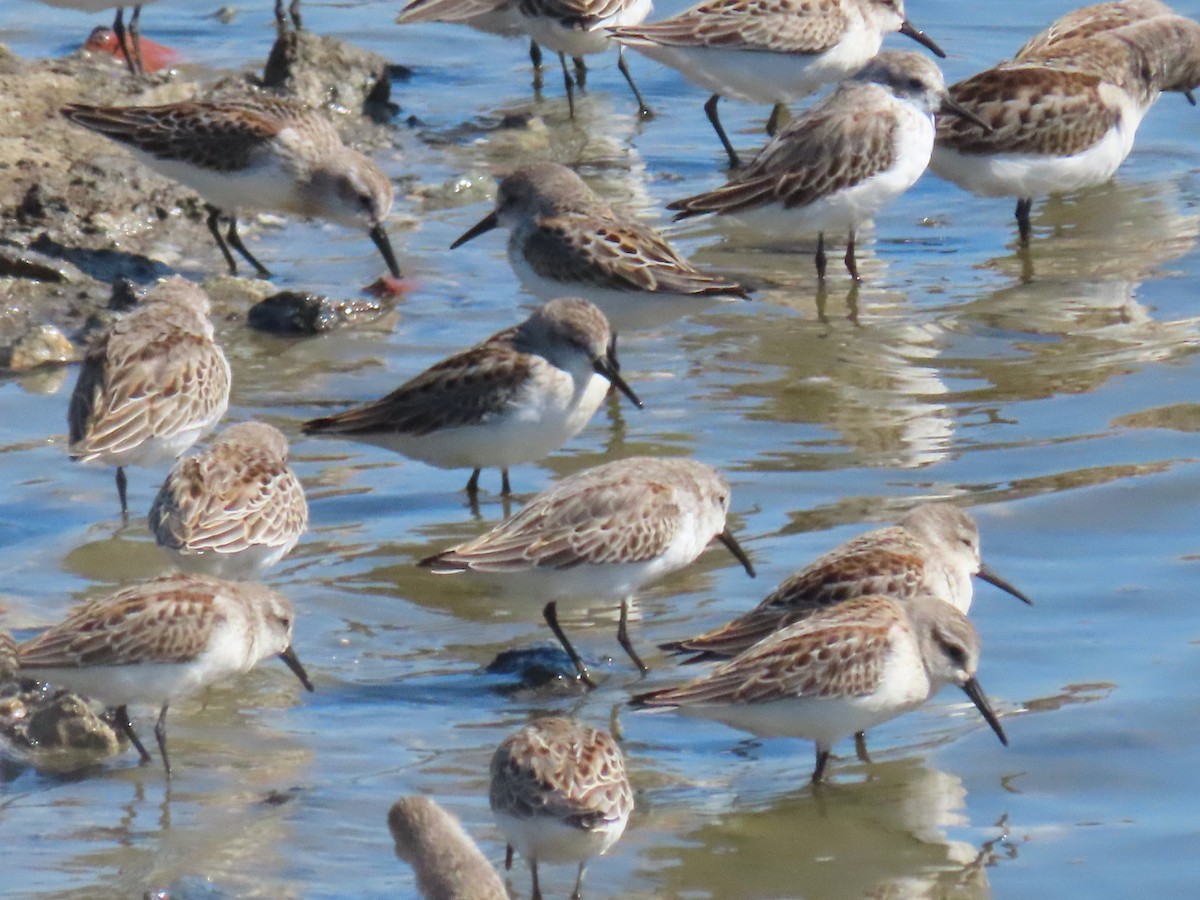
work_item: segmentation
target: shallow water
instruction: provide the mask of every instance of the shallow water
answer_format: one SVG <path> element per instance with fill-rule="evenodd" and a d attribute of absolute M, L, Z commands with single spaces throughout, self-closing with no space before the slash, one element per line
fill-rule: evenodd
<path fill-rule="evenodd" d="M 733 481 L 734 525 L 760 570 L 754 582 L 719 548 L 642 596 L 632 634 L 653 672 L 641 683 L 613 640 L 614 609 L 571 610 L 564 624 L 603 677 L 597 692 L 504 693 L 508 680 L 480 671 L 499 651 L 548 639 L 536 605 L 504 602 L 414 568 L 415 559 L 486 528 L 505 512 L 489 471 L 478 519 L 460 493 L 468 473 L 436 470 L 365 445 L 298 437 L 300 420 L 382 393 L 435 360 L 518 319 L 525 304 L 494 233 L 449 254 L 447 244 L 486 212 L 487 174 L 529 154 L 577 164 L 603 195 L 662 223 L 666 202 L 720 182 L 723 156 L 700 110 L 705 95 L 633 53 L 629 62 L 659 118 L 641 125 L 612 59 L 594 61 L 577 128 L 567 124 L 559 79 L 548 69 L 543 129 L 490 133 L 481 126 L 530 104 L 525 46 L 447 26 L 395 27 L 397 4 L 305 5 L 307 27 L 358 42 L 416 70 L 395 95 L 419 127 L 399 126 L 386 169 L 427 189 L 474 178 L 451 203 L 417 189 L 398 199 L 393 239 L 413 289 L 387 324 L 302 341 L 266 337 L 228 320 L 217 327 L 234 369 L 233 418 L 265 417 L 288 432 L 313 511 L 311 533 L 269 579 L 298 606 L 296 646 L 318 688 L 309 696 L 274 662 L 172 710 L 174 783 L 130 753 L 69 778 L 17 769 L 0 787 L 0 834 L 9 856 L 1 889 L 10 896 L 123 897 L 168 887 L 176 897 L 413 895 L 410 871 L 393 857 L 384 815 L 400 793 L 429 792 L 462 817 L 493 861 L 504 855 L 486 805 L 487 760 L 500 739 L 538 712 L 572 713 L 603 727 L 618 718 L 639 804 L 622 843 L 588 870 L 587 896 L 785 897 L 1181 895 L 1195 893 L 1196 667 L 1195 582 L 1200 535 L 1197 276 L 1200 272 L 1200 114 L 1173 94 L 1153 108 L 1117 181 L 1088 194 L 1035 205 L 1034 280 L 1023 282 L 1010 200 L 978 200 L 930 176 L 881 216 L 861 248 L 865 285 L 854 297 L 834 264 L 827 296 L 818 298 L 810 253 L 739 245 L 701 222 L 670 232 L 696 260 L 761 288 L 754 302 L 725 306 L 622 340 L 623 372 L 647 406 L 610 405 L 560 454 L 512 473 L 523 496 L 585 466 L 637 453 L 690 454 L 720 467 Z M 985 642 L 980 679 L 1003 716 L 1012 746 L 1004 749 L 957 693 L 872 732 L 870 767 L 839 746 L 830 790 L 815 798 L 807 785 L 812 745 L 780 739 L 753 744 L 721 725 L 624 710 L 630 690 L 673 683 L 679 673 L 652 646 L 733 617 L 819 553 L 927 498 L 957 498 L 979 517 L 986 560 L 1036 600 L 1031 610 L 983 584 L 972 613 Z M 120 529 L 111 472 L 68 464 L 63 431 L 73 373 L 0 382 L 0 582 L 8 624 L 21 630 L 56 620 L 71 602 L 159 572 L 162 562 L 138 519 Z M 948 50 L 948 82 L 992 64 L 1073 3 L 1046 0 L 1001 5 L 912 0 L 908 13 Z M 251 231 L 250 245 L 286 286 L 340 293 L 376 278 L 381 264 L 369 242 L 335 227 L 295 222 Z M 184 3 L 147 6 L 143 30 L 212 74 L 263 59 L 273 37 L 269 2 L 255 0 L 229 26 Z M 11 0 L 0 4 L 0 41 L 28 56 L 63 53 L 106 16 L 85 16 Z M 721 113 L 738 146 L 754 148 L 766 110 L 725 102 Z M 130 471 L 130 508 L 147 509 L 163 471 Z M 217 269 L 217 252 L 205 245 L 182 268 L 192 278 Z M 569 892 L 571 867 L 546 868 L 547 893 Z M 527 873 L 518 865 L 512 885 L 527 893 Z"/>

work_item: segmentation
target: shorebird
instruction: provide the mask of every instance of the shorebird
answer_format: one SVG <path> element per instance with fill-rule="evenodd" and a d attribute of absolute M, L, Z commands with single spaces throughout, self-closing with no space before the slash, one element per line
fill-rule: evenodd
<path fill-rule="evenodd" d="M 92 697 L 115 708 L 118 725 L 138 751 L 144 764 L 151 759 L 132 727 L 127 708 L 131 703 L 162 704 L 154 732 L 168 779 L 172 775 L 166 744 L 166 714 L 170 703 L 226 677 L 252 669 L 261 660 L 274 654 L 283 660 L 310 692 L 314 688 L 291 645 L 294 614 L 290 601 L 266 587 L 194 575 L 172 575 L 133 586 L 77 606 L 65 620 L 18 646 L 21 674 Z"/>
<path fill-rule="evenodd" d="M 980 652 L 978 634 L 964 614 L 944 601 L 921 594 L 904 603 L 870 594 L 830 607 L 770 635 L 743 653 L 717 666 L 711 673 L 684 685 L 636 695 L 630 703 L 636 707 L 670 707 L 685 715 L 710 718 L 759 736 L 806 738 L 816 744 L 816 762 L 810 781 L 821 783 L 835 741 L 867 729 L 921 706 L 945 684 L 957 685 L 966 693 L 1005 746 L 1008 741 L 976 678 Z"/>
<path fill-rule="evenodd" d="M 856 232 L 860 224 L 912 186 L 926 169 L 933 146 L 935 114 L 944 108 L 959 115 L 970 115 L 947 97 L 942 74 L 934 62 L 917 52 L 882 52 L 828 98 L 790 121 L 743 170 L 736 171 L 725 186 L 669 204 L 667 209 L 678 210 L 676 220 L 709 213 L 731 217 L 748 226 L 774 235 L 817 231 L 816 269 L 819 279 L 824 279 L 826 268 L 824 232 L 836 229 L 849 233 L 844 263 L 855 282 L 860 280 L 855 255 Z"/>
<path fill-rule="evenodd" d="M 177 276 L 156 286 L 137 308 L 104 331 L 88 349 L 68 406 L 69 450 L 72 460 L 117 466 L 116 481 L 123 515 L 127 513 L 125 465 L 155 465 L 174 460 L 215 427 L 228 407 L 231 371 L 224 355 L 213 339 L 208 296 L 197 286 Z"/>
<path fill-rule="evenodd" d="M 749 295 L 744 287 L 700 271 L 672 248 L 658 233 L 629 216 L 615 211 L 589 188 L 576 172 L 558 163 L 544 162 L 522 166 L 501 180 L 494 210 L 452 243 L 453 249 L 497 227 L 509 228 L 508 257 L 515 273 L 528 290 L 545 299 L 571 294 L 587 298 L 604 311 L 615 331 L 656 326 L 717 301 L 744 299 Z"/>
<path fill-rule="evenodd" d="M 411 865 L 416 875 L 417 887 L 424 900 L 509 900 L 501 878 L 456 818 L 431 798 L 418 794 L 398 799 L 388 812 L 388 825 L 395 844 L 396 855 Z"/>
<path fill-rule="evenodd" d="M 466 490 L 474 498 L 482 467 L 501 467 L 503 495 L 510 494 L 509 466 L 541 459 L 582 431 L 613 385 L 641 409 L 642 403 L 619 373 L 614 338 L 602 312 L 586 300 L 562 297 L 545 304 L 522 323 L 504 330 L 477 345 L 437 363 L 380 400 L 332 416 L 308 421 L 302 427 L 306 434 L 341 435 L 383 446 L 440 468 L 473 468 Z"/>
<path fill-rule="evenodd" d="M 71 121 L 125 145 L 142 163 L 196 191 L 208 204 L 207 224 L 233 275 L 238 271 L 231 246 L 264 278 L 271 274 L 245 247 L 237 231 L 237 217 L 242 210 L 266 210 L 326 219 L 348 227 L 365 229 L 395 278 L 401 275 L 383 224 L 392 206 L 392 187 L 386 175 L 365 155 L 344 145 L 329 119 L 322 112 L 296 102 L 257 94 L 244 97 L 207 101 L 194 100 L 157 106 L 104 107 L 69 104 L 61 112 Z M 223 238 L 218 225 L 222 216 L 229 219 L 229 228 Z"/>
<path fill-rule="evenodd" d="M 784 104 L 811 94 L 825 84 L 838 82 L 854 74 L 879 52 L 885 33 L 897 32 L 907 35 L 943 59 L 946 53 L 931 39 L 906 20 L 902 0 L 712 0 L 662 21 L 610 29 L 619 42 L 675 69 L 713 93 L 703 108 L 727 153 L 731 167 L 737 168 L 741 162 L 720 122 L 716 106 L 723 95 L 746 101 L 776 105 L 768 131 L 775 134 L 774 124 Z"/>
<path fill-rule="evenodd" d="M 621 601 L 617 640 L 643 674 L 646 668 L 627 637 L 628 599 L 642 586 L 693 562 L 715 538 L 722 542 L 753 577 L 753 566 L 725 524 L 731 491 L 724 477 L 710 466 L 692 460 L 631 457 L 575 473 L 534 497 L 525 507 L 480 537 L 423 559 L 417 564 L 440 574 L 472 573 L 516 597 L 550 598 L 543 608 L 543 617 L 574 664 L 583 684 L 594 686 L 584 664 L 557 622 L 557 601 L 569 597 L 619 597 Z"/>
<path fill-rule="evenodd" d="M 503 740 L 492 757 L 489 801 L 496 821 L 508 844 L 505 867 L 510 869 L 514 848 L 529 863 L 532 880 L 532 900 L 541 900 L 538 863 L 579 862 L 572 898 L 580 898 L 586 862 L 606 852 L 621 838 L 635 804 L 621 749 L 609 734 L 569 718 L 550 717 L 537 719 Z"/>

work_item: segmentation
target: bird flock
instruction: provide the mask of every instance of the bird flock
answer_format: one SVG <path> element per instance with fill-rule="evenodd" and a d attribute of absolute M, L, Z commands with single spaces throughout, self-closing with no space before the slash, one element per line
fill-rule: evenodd
<path fill-rule="evenodd" d="M 860 280 L 855 253 L 858 230 L 927 169 L 978 195 L 1014 197 L 1020 244 L 1029 242 L 1034 199 L 1105 182 L 1131 152 L 1138 124 L 1161 94 L 1200 87 L 1200 25 L 1154 0 L 1103 3 L 1064 15 L 1009 59 L 950 87 L 925 52 L 880 51 L 883 35 L 899 31 L 940 58 L 940 45 L 910 23 L 900 0 L 714 0 L 652 24 L 650 0 L 414 0 L 400 13 L 400 23 L 459 22 L 504 36 L 527 35 L 536 69 L 545 46 L 559 56 L 571 117 L 586 77 L 585 56 L 614 51 L 643 118 L 653 116 L 629 69 L 625 48 L 674 68 L 711 94 L 704 108 L 730 165 L 727 184 L 671 203 L 678 219 L 710 214 L 766 236 L 816 235 L 815 271 L 826 279 L 826 238 L 846 238 L 844 262 L 851 279 Z M 178 275 L 161 283 L 89 347 L 67 410 L 71 459 L 115 468 L 121 512 L 128 512 L 126 466 L 172 466 L 148 513 L 149 530 L 179 571 L 79 605 L 62 621 L 15 647 L 20 674 L 99 699 L 146 762 L 128 706 L 158 706 L 155 737 L 169 777 L 165 718 L 171 702 L 277 655 L 310 690 L 315 686 L 291 645 L 295 612 L 285 597 L 255 582 L 294 548 L 306 530 L 309 510 L 282 431 L 260 422 L 229 424 L 202 451 L 184 455 L 220 425 L 229 407 L 231 368 L 214 337 L 205 291 Z M 716 302 L 744 301 L 748 288 L 693 265 L 653 229 L 605 203 L 571 168 L 529 159 L 501 178 L 493 211 L 454 242 L 452 248 L 504 228 L 512 270 L 543 304 L 523 321 L 426 369 L 377 401 L 296 425 L 303 434 L 370 442 L 436 467 L 471 470 L 465 489 L 474 500 L 483 468 L 500 468 L 502 494 L 511 493 L 509 467 L 541 459 L 580 433 L 612 389 L 642 408 L 617 359 L 617 333 L 659 326 Z M 976 522 L 957 506 L 925 503 L 892 525 L 845 543 L 785 580 L 757 606 L 723 627 L 663 644 L 661 650 L 714 666 L 688 681 L 629 697 L 633 708 L 711 718 L 757 735 L 801 737 L 815 742 L 814 785 L 826 778 L 834 743 L 853 734 L 866 759 L 864 731 L 921 705 L 946 684 L 961 687 L 1003 744 L 1009 739 L 978 681 L 980 639 L 968 616 L 976 576 L 1028 603 L 1026 595 L 983 564 Z M 627 457 L 566 476 L 475 540 L 433 551 L 416 564 L 437 574 L 474 579 L 499 599 L 535 597 L 584 688 L 597 682 L 558 621 L 558 603 L 574 598 L 619 602 L 618 641 L 639 672 L 648 670 L 629 631 L 629 602 L 641 588 L 692 563 L 716 540 L 754 577 L 754 566 L 727 524 L 731 486 L 718 470 L 692 459 Z M 325 114 L 294 101 L 256 94 L 155 106 L 63 106 L 66 119 L 125 146 L 146 164 L 198 192 L 208 205 L 208 227 L 231 273 L 241 257 L 262 278 L 270 274 L 237 234 L 239 213 L 262 209 L 322 218 L 367 232 L 394 278 L 401 274 L 384 226 L 394 200 L 390 181 L 370 158 L 344 144 Z M 610 734 L 569 718 L 537 718 L 502 742 L 492 760 L 490 803 L 506 842 L 530 864 L 533 897 L 541 897 L 538 863 L 575 862 L 579 897 L 586 861 L 616 844 L 635 804 L 621 748 Z M 388 821 L 426 896 L 504 897 L 500 882 L 451 817 L 419 797 L 394 806 Z M 720 98 L 774 105 L 765 146 L 745 166 L 716 115 Z M 115 21 L 131 72 L 138 75 L 138 5 L 128 46 L 119 10 Z M 791 118 L 784 105 L 835 84 L 823 99 Z M 44 0 L 88 9 L 111 8 L 112 2 Z"/>

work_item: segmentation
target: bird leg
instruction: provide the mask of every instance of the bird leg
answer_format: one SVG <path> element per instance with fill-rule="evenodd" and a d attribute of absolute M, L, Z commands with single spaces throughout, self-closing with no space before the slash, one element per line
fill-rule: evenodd
<path fill-rule="evenodd" d="M 819 233 L 818 244 L 815 259 L 818 278 L 822 282 L 825 278 L 827 261 L 824 249 L 824 237 L 823 232 Z"/>
<path fill-rule="evenodd" d="M 789 120 L 791 115 L 789 110 L 785 103 L 776 103 L 773 107 L 770 116 L 766 125 L 766 133 L 772 138 Z"/>
<path fill-rule="evenodd" d="M 720 95 L 714 93 L 704 105 L 705 112 L 728 156 L 731 170 L 740 167 L 740 159 L 719 120 L 717 109 L 717 105 L 720 99 Z"/>
<path fill-rule="evenodd" d="M 127 37 L 127 33 L 124 22 L 123 13 L 123 7 L 118 6 L 114 20 L 113 30 L 126 61 L 130 74 L 135 76 L 138 74 L 131 49 Z"/>
<path fill-rule="evenodd" d="M 512 868 L 514 854 L 514 847 L 510 844 L 506 844 L 505 863 L 505 870 L 509 872 Z"/>
<path fill-rule="evenodd" d="M 466 486 L 466 492 L 473 501 L 478 495 L 478 484 L 481 472 L 481 468 L 475 468 L 472 473 Z"/>
<path fill-rule="evenodd" d="M 155 736 L 159 747 L 167 778 L 169 780 L 171 776 L 171 771 L 168 754 L 166 746 L 166 728 L 165 724 L 168 707 L 168 703 L 164 702 L 159 715 L 155 728 Z"/>
<path fill-rule="evenodd" d="M 855 282 L 861 281 L 857 268 L 855 256 L 855 232 L 851 230 L 848 240 L 844 261 L 847 269 Z"/>
<path fill-rule="evenodd" d="M 1032 198 L 1021 198 L 1017 201 L 1015 214 L 1018 226 L 1020 244 L 1023 246 L 1028 246 L 1031 236 L 1031 227 L 1030 216 L 1032 205 Z"/>
<path fill-rule="evenodd" d="M 569 107 L 569 115 L 572 120 L 575 117 L 573 81 L 567 67 L 565 54 L 560 52 L 559 55 Z"/>
<path fill-rule="evenodd" d="M 811 778 L 811 781 L 814 785 L 822 783 L 826 766 L 831 754 L 829 750 L 825 749 L 818 745 L 816 751 L 816 765 Z"/>
<path fill-rule="evenodd" d="M 147 764 L 152 758 L 134 731 L 128 713 L 126 705 L 121 705 L 114 710 L 119 729 L 130 741 L 139 753 L 141 764 Z"/>
<path fill-rule="evenodd" d="M 512 492 L 509 476 L 508 468 L 502 468 L 502 496 L 510 496 Z"/>
<path fill-rule="evenodd" d="M 543 615 L 545 620 L 576 668 L 581 681 L 590 688 L 596 688 L 595 683 L 591 678 L 585 665 L 563 631 L 557 619 L 557 612 L 556 601 L 550 601 L 544 606 Z"/>
<path fill-rule="evenodd" d="M 136 74 L 141 75 L 145 74 L 144 66 L 140 41 L 140 14 L 142 6 L 139 4 L 133 7 L 133 13 L 130 19 L 129 28 L 129 33 L 136 65 Z"/>
<path fill-rule="evenodd" d="M 118 491 L 121 508 L 121 512 L 123 517 L 127 516 L 128 512 L 127 505 L 127 480 L 123 466 L 118 466 L 116 474 L 116 483 Z"/>
<path fill-rule="evenodd" d="M 585 61 L 583 57 L 573 57 L 572 59 L 575 76 L 575 83 L 581 90 L 586 88 L 587 76 L 588 69 Z"/>
<path fill-rule="evenodd" d="M 261 278 L 269 278 L 271 275 L 270 271 L 257 260 L 244 245 L 237 231 L 237 222 L 235 216 L 231 216 L 229 228 L 226 234 L 227 241 L 255 268 L 257 275 Z"/>
<path fill-rule="evenodd" d="M 532 885 L 531 900 L 542 900 L 542 896 L 538 877 L 537 860 L 530 860 L 530 865 L 532 876 Z"/>
<path fill-rule="evenodd" d="M 648 668 L 641 659 L 634 649 L 627 633 L 628 605 L 628 598 L 623 598 L 621 602 L 617 637 L 620 644 L 627 654 L 638 668 L 643 676 L 648 672 Z"/>
<path fill-rule="evenodd" d="M 208 211 L 207 226 L 218 245 L 227 263 L 231 275 L 237 275 L 237 267 L 236 262 L 225 241 L 219 229 L 219 218 L 221 213 L 215 206 L 206 205 Z"/>
<path fill-rule="evenodd" d="M 633 79 L 629 70 L 623 53 L 624 47 L 619 47 L 618 58 L 618 68 L 625 78 L 634 94 L 638 104 L 638 113 L 641 118 L 646 119 L 653 118 L 653 113 L 645 103 Z"/>
<path fill-rule="evenodd" d="M 861 731 L 854 734 L 856 755 L 859 760 L 866 764 L 871 764 L 871 760 L 868 754 L 865 738 L 865 733 Z"/>
<path fill-rule="evenodd" d="M 571 895 L 572 900 L 581 900 L 582 895 L 581 890 L 585 867 L 585 862 L 581 861 L 578 868 L 577 879 L 575 883 L 574 889 Z"/>
<path fill-rule="evenodd" d="M 529 49 L 529 57 L 534 71 L 533 82 L 533 88 L 535 93 L 539 92 L 542 86 L 542 72 L 543 56 L 542 51 L 538 43 L 531 39 Z"/>

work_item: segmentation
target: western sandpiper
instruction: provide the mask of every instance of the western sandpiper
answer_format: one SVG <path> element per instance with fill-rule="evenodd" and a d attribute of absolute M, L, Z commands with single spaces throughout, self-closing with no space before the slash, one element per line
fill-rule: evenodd
<path fill-rule="evenodd" d="M 619 373 L 614 339 L 603 313 L 590 302 L 576 298 L 559 298 L 546 303 L 521 324 L 505 329 L 477 345 L 441 361 L 380 400 L 328 417 L 303 423 L 305 433 L 344 435 L 388 448 L 440 468 L 473 468 L 466 490 L 474 498 L 482 467 L 501 467 L 503 494 L 510 493 L 509 466 L 537 460 L 556 450 L 582 430 L 614 384 L 640 409 L 643 405 Z"/>
<path fill-rule="evenodd" d="M 647 669 L 632 647 L 627 634 L 628 600 L 640 587 L 694 561 L 714 538 L 722 542 L 753 577 L 753 566 L 725 524 L 731 489 L 723 476 L 712 467 L 692 460 L 633 457 L 591 468 L 568 477 L 534 497 L 525 507 L 480 537 L 422 560 L 418 564 L 440 574 L 471 572 L 520 596 L 550 597 L 543 610 L 544 618 L 570 657 L 585 685 L 594 686 L 586 667 L 557 622 L 557 600 L 569 597 L 621 597 L 618 641 L 642 672 Z"/>
<path fill-rule="evenodd" d="M 46 5 L 91 13 L 116 9 L 113 29 L 131 75 L 144 75 L 139 28 L 141 7 L 156 0 L 143 0 L 135 4 L 105 0 L 37 0 Z M 125 6 L 132 6 L 133 10 L 127 31 L 124 21 L 124 10 Z"/>
<path fill-rule="evenodd" d="M 717 105 L 722 95 L 757 103 L 784 104 L 811 94 L 825 84 L 838 82 L 856 72 L 879 52 L 885 33 L 904 33 L 944 59 L 945 53 L 932 40 L 912 26 L 905 17 L 902 0 L 718 0 L 706 2 L 660 22 L 611 29 L 619 41 L 653 59 L 675 69 L 713 93 L 704 108 L 735 169 L 741 162 L 718 118 Z"/>
<path fill-rule="evenodd" d="M 1024 44 L 1014 55 L 1014 59 L 1035 58 L 1051 46 L 1073 38 L 1087 37 L 1160 15 L 1173 15 L 1176 11 L 1159 0 L 1113 0 L 1079 8 L 1060 17 Z"/>
<path fill-rule="evenodd" d="M 107 329 L 88 349 L 69 404 L 68 417 L 71 459 L 117 466 L 116 480 L 123 514 L 127 513 L 125 465 L 155 465 L 175 459 L 216 426 L 228 407 L 231 371 L 222 351 L 214 342 L 207 295 L 197 286 L 177 276 L 156 286 L 136 309 Z"/>
<path fill-rule="evenodd" d="M 289 600 L 263 586 L 194 575 L 171 575 L 133 586 L 77 606 L 64 621 L 18 646 L 22 674 L 89 696 L 115 708 L 119 726 L 141 754 L 143 764 L 151 758 L 133 730 L 127 710 L 129 703 L 162 704 L 155 733 L 168 779 L 171 772 L 166 743 L 166 715 L 169 703 L 233 674 L 247 672 L 267 656 L 276 655 L 286 663 L 310 692 L 314 689 L 291 645 L 294 612 Z"/>
<path fill-rule="evenodd" d="M 750 612 L 721 627 L 692 638 L 660 645 L 665 651 L 699 654 L 691 661 L 735 657 L 769 635 L 820 610 L 857 597 L 878 594 L 906 603 L 917 595 L 930 596 L 952 605 L 965 615 L 973 600 L 973 574 L 1029 604 L 1033 601 L 981 562 L 979 531 L 975 521 L 966 511 L 952 505 L 930 503 L 915 507 L 894 526 L 877 529 L 842 544 L 784 581 Z"/>
<path fill-rule="evenodd" d="M 264 278 L 271 273 L 246 249 L 237 231 L 237 216 L 243 210 L 265 210 L 326 219 L 351 228 L 365 228 L 395 278 L 401 274 L 383 224 L 392 206 L 392 185 L 380 168 L 363 154 L 346 146 L 324 113 L 296 102 L 259 94 L 235 99 L 184 102 L 144 107 L 102 107 L 69 104 L 61 111 L 71 121 L 125 145 L 142 163 L 196 191 L 208 203 L 208 226 L 233 274 L 238 270 L 230 245 Z M 223 238 L 219 229 L 219 219 L 227 216 L 230 227 Z"/>
<path fill-rule="evenodd" d="M 514 848 L 528 863 L 532 873 L 532 900 L 541 899 L 538 863 L 578 862 L 578 872 L 572 897 L 579 899 L 587 861 L 608 851 L 622 835 L 635 804 L 621 749 L 609 734 L 569 718 L 539 718 L 503 740 L 491 760 L 490 807 L 509 846 L 505 864 L 510 867 Z"/>
<path fill-rule="evenodd" d="M 457 819 L 431 798 L 419 795 L 410 795 L 397 800 L 388 813 L 388 823 L 397 855 L 412 866 L 416 875 L 417 887 L 424 900 L 509 900 L 501 878 Z"/>
<path fill-rule="evenodd" d="M 544 299 L 570 294 L 586 297 L 603 310 L 615 331 L 658 325 L 721 300 L 745 299 L 748 292 L 742 286 L 699 271 L 653 230 L 630 217 L 616 212 L 594 193 L 574 171 L 557 163 L 543 162 L 525 166 L 506 176 L 499 185 L 495 210 L 452 243 L 452 249 L 500 225 L 509 229 L 508 254 L 512 267 L 525 288 Z"/>
<path fill-rule="evenodd" d="M 164 482 L 149 513 L 149 527 L 159 546 L 165 548 L 181 568 L 226 578 L 255 578 L 290 552 L 307 528 L 308 510 L 302 486 L 288 464 L 288 443 L 281 431 L 265 423 L 249 422 L 228 427 L 201 453 L 178 461 Z"/>
<path fill-rule="evenodd" d="M 711 212 L 729 216 L 757 230 L 791 235 L 798 230 L 819 232 L 816 265 L 819 279 L 825 277 L 824 233 L 832 228 L 849 232 L 845 263 L 853 279 L 860 280 L 855 257 L 856 231 L 860 224 L 912 186 L 928 166 L 934 138 L 934 115 L 943 109 L 962 114 L 962 110 L 948 99 L 942 75 L 935 62 L 917 52 L 884 51 L 822 102 L 789 122 L 744 170 L 738 170 L 724 187 L 669 204 L 668 209 L 679 210 L 676 220 Z"/>
<path fill-rule="evenodd" d="M 608 28 L 640 24 L 652 11 L 652 0 L 516 0 L 517 11 L 527 32 L 533 41 L 556 52 L 560 58 L 571 118 L 574 118 L 574 83 L 566 63 L 566 56 L 576 59 L 576 71 L 581 87 L 585 69 L 582 64 L 583 56 L 606 52 L 614 45 Z M 630 74 L 622 47 L 618 46 L 618 67 L 636 97 L 640 117 L 647 117 L 651 114 Z"/>
<path fill-rule="evenodd" d="M 948 603 L 923 594 L 903 603 L 873 594 L 832 606 L 767 637 L 744 653 L 717 666 L 710 674 L 684 685 L 638 695 L 630 702 L 637 707 L 674 707 L 682 714 L 710 718 L 760 736 L 791 736 L 815 741 L 816 762 L 811 781 L 822 781 L 833 743 L 921 706 L 946 683 L 961 687 L 1005 746 L 1007 739 L 975 676 L 980 656 L 979 636 L 966 616 Z"/>
<path fill-rule="evenodd" d="M 1141 119 L 1163 90 L 1186 92 L 1200 84 L 1200 24 L 1179 16 L 1159 16 L 1083 37 L 1062 39 L 1018 60 L 1003 63 L 951 86 L 949 95 L 976 115 L 972 118 L 943 118 L 938 122 L 936 143 L 930 165 L 936 174 L 979 196 L 1015 196 L 1020 243 L 1027 246 L 1031 233 L 1030 214 L 1034 197 L 1079 190 L 1108 181 L 1131 151 Z"/>

